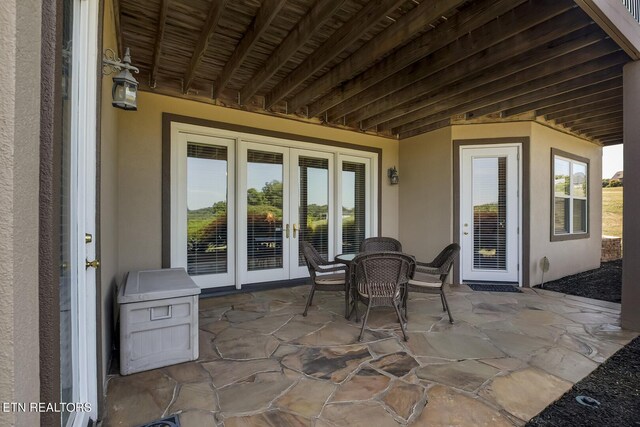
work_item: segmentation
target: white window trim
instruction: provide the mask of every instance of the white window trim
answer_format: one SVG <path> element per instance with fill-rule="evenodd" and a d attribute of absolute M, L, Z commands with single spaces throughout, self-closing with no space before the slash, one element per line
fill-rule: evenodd
<path fill-rule="evenodd" d="M 589 161 L 573 158 L 569 155 L 564 155 L 557 152 L 552 152 L 552 191 L 551 218 L 552 222 L 551 225 L 552 237 L 571 237 L 575 238 L 580 237 L 588 237 L 590 232 L 590 217 L 589 213 L 590 205 L 590 166 Z M 555 188 L 555 179 L 556 175 L 555 166 L 556 159 L 562 160 L 569 163 L 569 195 L 556 195 Z M 569 199 L 569 232 L 563 233 L 556 232 L 555 215 L 555 198 Z M 587 189 L 586 196 L 578 196 L 574 195 L 574 176 L 573 172 L 575 163 L 584 166 L 586 170 L 586 175 Z M 574 200 L 586 200 L 585 212 L 586 210 L 586 231 L 575 231 L 573 220 Z"/>

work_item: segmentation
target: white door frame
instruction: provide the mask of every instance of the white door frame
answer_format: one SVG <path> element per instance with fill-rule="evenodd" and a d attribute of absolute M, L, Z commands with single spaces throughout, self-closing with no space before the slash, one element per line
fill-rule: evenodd
<path fill-rule="evenodd" d="M 505 144 L 464 145 L 459 146 L 460 192 L 459 190 L 459 241 L 462 248 L 460 256 L 460 281 L 483 281 L 517 283 L 522 285 L 522 226 L 522 185 L 523 181 L 522 152 L 522 143 L 507 143 Z M 465 227 L 464 223 L 471 223 L 468 216 L 471 208 L 469 198 L 471 194 L 468 187 L 472 184 L 470 164 L 465 167 L 465 162 L 470 161 L 473 154 L 490 157 L 505 154 L 515 157 L 516 171 L 508 170 L 508 182 L 517 179 L 517 186 L 508 188 L 508 200 L 515 200 L 515 204 L 508 207 L 510 217 L 517 219 L 517 223 L 508 222 L 507 239 L 509 247 L 516 248 L 517 256 L 507 259 L 507 272 L 473 270 L 472 265 L 472 256 L 469 248 L 473 246 L 473 227 Z"/>
<path fill-rule="evenodd" d="M 99 5 L 97 0 L 75 0 L 73 16 L 72 68 L 71 147 L 71 213 L 72 219 L 71 240 L 76 256 L 72 280 L 77 287 L 72 295 L 73 370 L 74 374 L 73 398 L 75 402 L 85 402 L 90 404 L 91 410 L 87 412 L 79 411 L 71 414 L 67 425 L 85 427 L 90 419 L 97 420 L 97 385 L 96 274 L 96 268 L 85 268 L 86 260 L 95 260 L 96 252 L 96 158 L 97 82 Z M 85 244 L 85 234 L 90 234 L 94 237 L 91 242 Z"/>

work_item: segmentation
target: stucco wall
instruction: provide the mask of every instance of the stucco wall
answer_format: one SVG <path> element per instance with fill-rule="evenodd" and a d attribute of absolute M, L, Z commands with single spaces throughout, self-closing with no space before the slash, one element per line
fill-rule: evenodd
<path fill-rule="evenodd" d="M 100 239 L 99 243 L 101 263 L 100 273 L 101 287 L 101 300 L 102 364 L 99 368 L 103 379 L 106 375 L 112 346 L 113 334 L 113 294 L 116 284 L 119 279 L 118 272 L 118 167 L 117 151 L 118 139 L 118 122 L 119 110 L 112 107 L 111 100 L 112 76 L 104 76 L 102 80 L 100 153 L 101 162 L 100 167 Z M 107 48 L 117 51 L 112 0 L 107 0 L 104 7 L 103 50 Z"/>
<path fill-rule="evenodd" d="M 551 260 L 551 269 L 545 276 L 545 281 L 598 267 L 600 256 L 601 232 L 601 147 L 534 122 L 513 122 L 507 123 L 457 125 L 400 141 L 400 227 L 399 234 L 405 248 L 422 259 L 430 259 L 446 244 L 453 240 L 453 202 L 454 192 L 452 179 L 454 171 L 452 145 L 455 140 L 530 137 L 530 163 L 531 173 L 529 186 L 531 203 L 530 214 L 530 273 L 528 278 L 524 278 L 524 285 L 538 284 L 541 280 L 540 261 L 544 255 Z M 590 238 L 563 242 L 550 242 L 550 210 L 551 186 L 550 154 L 551 146 L 590 159 L 590 178 L 591 192 L 589 213 L 590 217 Z"/>
<path fill-rule="evenodd" d="M 398 208 L 399 186 L 390 186 L 386 177 L 386 169 L 398 164 L 398 142 L 394 140 L 271 116 L 247 112 L 181 99 L 144 92 L 140 92 L 138 98 L 138 112 L 122 112 L 119 118 L 118 173 L 119 185 L 118 196 L 119 270 L 121 274 L 133 269 L 156 268 L 161 266 L 161 236 L 162 144 L 162 113 L 165 112 L 263 129 L 374 147 L 382 148 L 382 169 L 384 174 L 382 178 L 382 235 L 398 237 Z"/>
<path fill-rule="evenodd" d="M 39 159 L 40 79 L 40 59 L 41 3 L 34 0 L 3 0 L 0 5 L 0 73 L 2 80 L 0 87 L 0 344 L 0 402 L 39 402 L 39 336 L 38 313 L 38 215 Z M 39 424 L 38 413 L 17 414 L 0 413 L 0 425 L 34 426 Z"/>
<path fill-rule="evenodd" d="M 587 270 L 599 267 L 600 261 L 602 226 L 602 193 L 601 189 L 602 171 L 602 148 L 590 142 L 559 132 L 534 122 L 532 128 L 531 159 L 531 224 L 530 281 L 532 285 L 541 283 L 540 261 L 546 255 L 550 262 L 550 270 L 545 275 L 545 282 Z M 551 200 L 551 147 L 590 159 L 589 180 L 590 189 L 589 208 L 589 221 L 590 237 L 586 239 L 550 242 L 550 238 L 551 216 L 550 218 Z"/>
<path fill-rule="evenodd" d="M 453 210 L 451 127 L 438 130 L 400 141 L 400 165 L 399 169 L 400 181 L 399 187 L 400 191 L 399 205 L 400 227 L 399 234 L 404 250 L 415 255 L 420 260 L 427 261 L 431 259 L 446 245 L 452 241 Z"/>

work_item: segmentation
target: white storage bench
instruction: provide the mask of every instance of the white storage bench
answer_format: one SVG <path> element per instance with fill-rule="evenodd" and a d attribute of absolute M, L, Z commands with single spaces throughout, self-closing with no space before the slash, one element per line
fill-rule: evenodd
<path fill-rule="evenodd" d="M 117 299 L 120 306 L 120 374 L 124 375 L 198 359 L 198 297 L 200 290 L 183 268 L 134 271 L 128 273 L 124 284 L 119 290 Z"/>

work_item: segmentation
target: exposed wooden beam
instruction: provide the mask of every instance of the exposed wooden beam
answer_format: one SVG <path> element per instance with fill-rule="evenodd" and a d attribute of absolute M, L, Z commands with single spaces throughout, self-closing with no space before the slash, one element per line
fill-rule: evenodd
<path fill-rule="evenodd" d="M 621 100 L 615 100 L 617 104 L 598 109 L 592 109 L 592 110 L 565 116 L 554 120 L 556 124 L 565 125 L 569 123 L 574 123 L 579 120 L 591 120 L 614 113 L 620 113 L 622 110 L 622 105 Z"/>
<path fill-rule="evenodd" d="M 243 62 L 256 43 L 271 24 L 274 19 L 285 4 L 287 0 L 264 0 L 254 19 L 240 41 L 215 82 L 214 98 L 219 98 L 222 92 L 225 88 L 237 69 Z"/>
<path fill-rule="evenodd" d="M 197 68 L 198 68 L 207 49 L 211 38 L 217 27 L 228 0 L 216 0 L 213 1 L 203 28 L 201 32 L 189 65 L 185 73 L 183 84 L 183 92 L 187 93 L 193 82 Z"/>
<path fill-rule="evenodd" d="M 602 93 L 607 93 L 611 90 L 621 90 L 622 86 L 622 79 L 621 76 L 608 80 L 600 84 L 593 85 L 586 87 L 577 89 L 566 93 L 558 94 L 517 107 L 502 111 L 506 117 L 515 115 L 530 111 L 535 111 L 550 108 L 554 106 L 567 103 L 585 97 Z"/>
<path fill-rule="evenodd" d="M 149 77 L 149 85 L 151 88 L 155 88 L 156 84 L 161 52 L 165 29 L 167 13 L 168 12 L 169 0 L 161 0 L 158 14 L 157 23 L 156 38 L 155 40 L 153 57 Z"/>
<path fill-rule="evenodd" d="M 612 134 L 608 135 L 605 137 L 601 137 L 597 138 L 598 142 L 606 146 L 620 144 L 624 143 L 623 142 L 623 137 L 622 133 L 615 133 L 617 134 Z"/>
<path fill-rule="evenodd" d="M 599 82 L 607 77 L 605 72 L 611 72 L 612 66 L 611 61 L 618 52 L 590 62 L 574 65 L 562 71 L 546 75 L 542 77 L 530 79 L 525 71 L 521 75 L 500 80 L 492 83 L 474 91 L 454 96 L 441 102 L 430 110 L 431 116 L 424 112 L 420 118 L 393 128 L 393 134 L 405 133 L 410 130 L 424 126 L 441 119 L 441 114 L 447 116 L 466 113 L 471 117 L 478 117 L 530 102 L 536 99 L 568 91 Z"/>
<path fill-rule="evenodd" d="M 291 111 L 296 111 L 358 73 L 387 53 L 411 40 L 418 33 L 430 29 L 429 25 L 442 16 L 447 15 L 467 0 L 436 0 L 434 1 L 423 1 L 415 8 L 401 17 L 394 23 L 366 43 L 350 56 L 298 93 L 290 102 Z"/>
<path fill-rule="evenodd" d="M 460 36 L 486 24 L 496 17 L 509 11 L 517 4 L 522 3 L 522 0 L 485 0 L 459 12 L 433 30 L 417 38 L 354 78 L 348 81 L 308 106 L 308 116 L 316 116 L 341 103 L 356 96 L 363 91 L 377 84 L 388 77 L 454 41 Z"/>
<path fill-rule="evenodd" d="M 622 88 L 615 88 L 606 91 L 586 96 L 578 97 L 565 102 L 549 106 L 545 108 L 541 108 L 536 111 L 536 116 L 545 116 L 557 113 L 565 114 L 577 108 L 584 107 L 588 107 L 593 104 L 598 102 L 611 100 L 615 99 L 619 99 L 621 103 L 622 92 Z"/>
<path fill-rule="evenodd" d="M 499 19 L 494 20 L 464 35 L 458 34 L 459 38 L 455 42 L 444 47 L 432 55 L 426 57 L 371 87 L 357 96 L 343 102 L 328 111 L 328 120 L 336 121 L 343 116 L 353 112 L 391 93 L 407 87 L 410 91 L 415 83 L 478 52 L 497 44 L 525 30 L 543 22 L 574 7 L 573 3 L 561 1 L 542 0 L 541 4 L 537 2 L 527 2 Z"/>
<path fill-rule="evenodd" d="M 622 108 L 619 109 L 621 110 L 609 112 L 598 116 L 593 116 L 585 117 L 562 123 L 558 123 L 564 126 L 572 128 L 584 125 L 589 125 L 601 121 L 605 121 L 609 119 L 619 119 L 622 115 Z"/>
<path fill-rule="evenodd" d="M 573 131 L 579 132 L 596 136 L 597 135 L 601 135 L 612 129 L 622 129 L 622 116 L 600 121 L 588 124 L 584 124 L 581 126 L 568 127 Z"/>
<path fill-rule="evenodd" d="M 421 128 L 448 117 L 458 114 L 462 114 L 489 105 L 491 106 L 491 112 L 497 112 L 502 110 L 501 106 L 503 102 L 515 101 L 517 103 L 522 102 L 524 97 L 531 99 L 531 102 L 540 101 L 562 92 L 568 92 L 592 85 L 599 85 L 608 78 L 614 80 L 620 79 L 617 77 L 610 77 L 620 75 L 613 72 L 619 71 L 619 66 L 598 71 L 594 73 L 537 90 L 519 95 L 518 92 L 508 89 L 481 99 L 473 99 L 467 103 L 444 110 L 427 117 L 394 130 L 394 133 L 399 134 L 401 139 L 422 133 Z"/>
<path fill-rule="evenodd" d="M 570 74 L 569 70 L 550 76 L 543 81 L 536 81 L 527 83 L 530 87 L 535 89 L 524 94 L 484 107 L 472 110 L 470 114 L 476 117 L 513 108 L 530 103 L 536 100 L 588 86 L 617 77 L 621 74 L 621 66 L 629 59 L 623 51 L 618 52 L 588 63 L 580 65 L 571 69 L 576 78 L 570 80 L 564 79 Z M 557 84 L 546 85 L 546 83 L 550 83 L 555 80 L 560 82 Z"/>
<path fill-rule="evenodd" d="M 366 130 L 374 125 L 383 124 L 381 127 L 386 129 L 399 126 L 429 114 L 432 105 L 453 96 L 476 89 L 480 89 L 494 82 L 512 75 L 511 84 L 551 73 L 555 69 L 567 68 L 572 61 L 584 62 L 614 49 L 613 43 L 601 42 L 594 45 L 599 39 L 599 35 L 581 30 L 556 40 L 559 29 L 571 30 L 572 26 L 565 22 L 562 26 L 552 25 L 558 21 L 554 19 L 538 26 L 530 32 L 523 33 L 517 37 L 522 43 L 510 39 L 474 55 L 465 61 L 443 70 L 407 88 L 386 97 L 369 105 L 349 116 L 347 122 L 351 123 L 360 117 L 368 116 L 372 112 L 384 108 L 379 104 L 386 101 L 388 110 L 364 119 L 361 127 Z M 416 86 L 416 95 L 424 92 L 426 96 L 416 98 L 406 90 Z M 393 101 L 398 101 L 397 95 L 402 93 L 409 101 L 396 105 Z M 534 42 L 541 38 L 542 46 Z M 528 48 L 538 45 L 533 50 Z M 594 56 L 597 52 L 601 54 Z"/>
<path fill-rule="evenodd" d="M 312 36 L 342 5 L 347 0 L 317 0 L 312 8 L 298 23 L 295 27 L 278 46 L 261 68 L 249 81 L 240 92 L 240 104 L 245 105 L 251 97 L 259 91 L 261 87 L 271 79 L 281 67 L 285 65 L 289 60 Z"/>
<path fill-rule="evenodd" d="M 406 0 L 377 0 L 370 1 L 347 22 L 340 27 L 317 49 L 311 54 L 294 70 L 277 84 L 265 97 L 267 109 L 290 94 L 300 85 L 346 49 L 361 38 L 365 33 L 400 6 Z"/>
<path fill-rule="evenodd" d="M 115 31 L 116 38 L 118 51 L 118 56 L 121 57 L 124 55 L 123 39 L 122 32 L 121 23 L 120 0 L 113 0 L 113 15 Z"/>
<path fill-rule="evenodd" d="M 619 97 L 615 97 L 608 99 L 600 99 L 595 102 L 592 102 L 585 105 L 575 106 L 572 109 L 560 111 L 548 114 L 544 116 L 546 120 L 554 120 L 557 122 L 568 121 L 577 118 L 582 115 L 595 113 L 609 110 L 613 108 L 622 107 L 622 99 Z"/>

